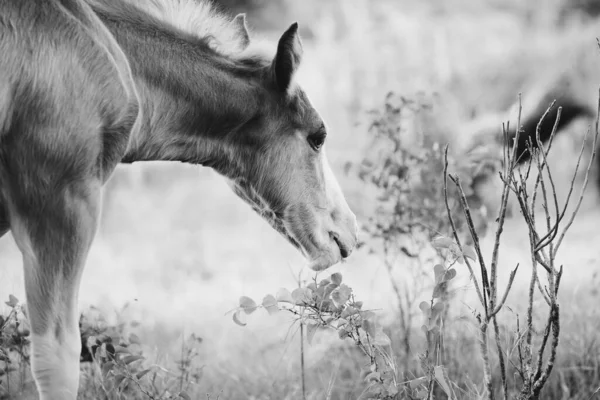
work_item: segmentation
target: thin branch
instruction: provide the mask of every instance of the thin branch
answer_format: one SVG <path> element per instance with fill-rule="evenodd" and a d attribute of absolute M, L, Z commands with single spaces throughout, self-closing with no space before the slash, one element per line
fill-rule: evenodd
<path fill-rule="evenodd" d="M 480 317 L 478 317 L 479 321 L 480 341 L 480 347 L 481 355 L 483 362 L 484 384 L 488 392 L 488 400 L 494 400 L 494 395 L 490 363 L 488 349 L 488 344 L 487 331 L 488 325 L 487 321 L 482 321 Z"/>
<path fill-rule="evenodd" d="M 462 249 L 461 243 L 452 214 L 450 209 L 448 200 L 447 183 L 448 171 L 447 173 L 448 165 L 448 145 L 446 145 L 444 155 L 444 199 L 448 217 L 451 226 L 452 232 L 458 246 Z M 487 307 L 487 303 L 486 299 L 485 294 L 479 287 L 479 285 L 474 273 L 474 271 L 467 257 L 464 257 L 466 264 L 475 287 L 476 292 L 482 305 L 485 309 Z"/>
<path fill-rule="evenodd" d="M 504 357 L 503 350 L 500 339 L 499 329 L 496 317 L 492 317 L 494 327 L 495 339 L 497 347 L 498 357 L 500 366 L 501 378 L 503 390 L 503 394 L 504 400 L 508 400 L 508 389 L 506 373 L 506 367 Z"/>
<path fill-rule="evenodd" d="M 585 175 L 584 182 L 581 189 L 580 194 L 577 205 L 559 238 L 556 245 L 555 250 L 559 248 L 563 240 L 566 233 L 572 224 L 576 215 L 578 212 L 582 202 L 584 193 L 588 183 L 589 177 L 589 173 L 596 155 L 597 143 L 598 138 L 599 134 L 600 112 L 600 87 L 599 89 L 599 98 L 597 106 L 597 112 L 595 128 L 595 132 L 594 139 L 592 147 L 592 155 L 589 161 L 586 171 Z"/>
<path fill-rule="evenodd" d="M 538 398 L 540 392 L 547 380 L 554 366 L 558 344 L 560 331 L 559 314 L 559 305 L 555 303 L 552 312 L 552 335 L 551 352 L 544 371 L 540 377 L 535 382 L 533 388 L 533 394 L 534 398 Z"/>
<path fill-rule="evenodd" d="M 511 289 L 517 271 L 519 266 L 519 264 L 518 263 L 514 270 L 511 271 L 506 289 L 503 296 L 492 313 L 491 316 L 493 319 L 499 312 L 501 310 L 505 303 L 508 295 Z"/>
<path fill-rule="evenodd" d="M 543 169 L 546 169 L 552 190 L 553 197 L 556 215 L 555 223 L 554 226 L 550 227 L 550 218 L 547 206 L 547 201 L 545 183 L 543 179 L 541 181 L 545 204 L 545 210 L 547 217 L 548 232 L 544 238 L 548 237 L 547 243 L 552 242 L 556 236 L 560 220 L 561 220 L 556 190 L 551 171 L 547 162 L 547 156 L 549 149 L 550 151 L 551 144 L 557 129 L 562 111 L 562 107 L 559 107 L 557 111 L 557 116 L 551 133 L 549 146 L 547 152 L 542 149 L 537 153 L 543 155 L 543 162 L 541 166 L 538 166 L 541 175 L 543 173 Z M 539 128 L 536 132 L 536 140 L 540 141 L 539 134 Z M 540 243 L 536 248 L 544 247 Z M 541 239 L 540 242 L 541 242 L 545 239 Z M 539 156 L 538 159 L 538 164 L 539 162 Z"/>
<path fill-rule="evenodd" d="M 458 188 L 460 200 L 467 223 L 479 262 L 481 270 L 482 280 L 482 284 L 484 291 L 484 301 L 486 292 L 487 292 L 488 298 L 491 294 L 490 286 L 487 274 L 487 270 L 479 242 L 479 238 L 475 230 L 468 203 L 458 176 L 453 177 L 451 175 L 450 178 Z M 486 318 L 487 320 L 489 317 L 489 311 L 487 301 L 484 305 Z"/>

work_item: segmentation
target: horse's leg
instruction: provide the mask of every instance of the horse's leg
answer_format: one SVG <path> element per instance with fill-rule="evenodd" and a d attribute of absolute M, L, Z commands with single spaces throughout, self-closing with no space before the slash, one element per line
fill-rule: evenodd
<path fill-rule="evenodd" d="M 6 207 L 1 203 L 0 204 L 0 237 L 4 236 L 10 229 L 10 225 L 8 215 L 8 211 Z"/>
<path fill-rule="evenodd" d="M 11 230 L 23 255 L 27 306 L 32 334 L 31 338 L 32 346 L 31 358 L 33 375 L 42 400 L 76 399 L 79 380 L 79 361 L 81 346 L 78 322 L 78 291 L 83 267 L 96 229 L 100 205 L 100 181 L 91 178 L 68 183 L 57 191 L 41 193 L 21 193 L 14 198 L 28 198 L 31 203 L 43 204 L 43 209 L 32 210 L 17 206 L 10 209 Z"/>

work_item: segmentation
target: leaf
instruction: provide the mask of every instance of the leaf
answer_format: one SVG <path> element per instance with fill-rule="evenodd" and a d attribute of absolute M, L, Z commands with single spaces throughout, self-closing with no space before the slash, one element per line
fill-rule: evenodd
<path fill-rule="evenodd" d="M 320 311 L 326 311 L 324 312 L 330 311 L 334 311 L 335 309 L 335 307 L 332 301 L 330 300 L 325 300 L 317 303 L 319 312 Z"/>
<path fill-rule="evenodd" d="M 391 341 L 389 337 L 380 329 L 379 329 L 374 336 L 373 341 L 374 344 L 381 346 L 389 346 L 391 345 Z"/>
<path fill-rule="evenodd" d="M 446 394 L 449 398 L 453 398 L 452 393 L 453 395 L 453 393 L 448 382 L 446 378 L 446 375 L 443 366 L 439 365 L 434 367 L 434 374 L 437 381 L 440 385 Z"/>
<path fill-rule="evenodd" d="M 441 249 L 446 249 L 450 248 L 453 244 L 455 244 L 452 240 L 444 236 L 438 236 L 432 240 L 432 245 L 434 248 Z"/>
<path fill-rule="evenodd" d="M 441 301 L 437 301 L 432 308 L 431 317 L 431 318 L 435 319 L 436 318 L 443 312 L 445 308 L 445 304 Z"/>
<path fill-rule="evenodd" d="M 242 309 L 246 314 L 250 314 L 255 311 L 258 307 L 254 300 L 246 296 L 241 296 L 239 302 Z"/>
<path fill-rule="evenodd" d="M 324 292 L 323 297 L 328 297 L 333 291 L 339 287 L 339 285 L 334 283 L 328 284 L 325 288 Z"/>
<path fill-rule="evenodd" d="M 443 276 L 446 271 L 446 270 L 444 266 L 440 264 L 436 264 L 434 267 L 434 269 L 435 281 L 438 282 L 442 276 Z"/>
<path fill-rule="evenodd" d="M 233 315 L 233 321 L 237 324 L 241 326 L 245 326 L 247 325 L 246 322 L 243 321 L 243 319 L 245 319 L 244 315 L 241 310 L 237 310 Z"/>
<path fill-rule="evenodd" d="M 130 350 L 128 348 L 120 346 L 116 345 L 118 346 L 114 346 L 114 353 L 117 354 L 130 354 Z"/>
<path fill-rule="evenodd" d="M 366 331 L 369 336 L 374 337 L 375 337 L 379 328 L 377 323 L 373 321 L 369 320 L 365 320 L 362 324 L 362 328 Z"/>
<path fill-rule="evenodd" d="M 434 287 L 433 295 L 432 296 L 433 298 L 437 298 L 447 291 L 447 282 L 443 281 L 439 283 Z"/>
<path fill-rule="evenodd" d="M 136 344 L 141 345 L 141 342 L 139 338 L 136 334 L 132 333 L 131 333 L 129 337 L 129 342 L 132 344 Z"/>
<path fill-rule="evenodd" d="M 457 274 L 455 269 L 449 269 L 445 274 L 443 279 L 445 280 L 443 281 L 449 281 L 453 279 Z"/>
<path fill-rule="evenodd" d="M 338 330 L 338 335 L 340 339 L 343 339 L 350 336 L 348 331 L 344 328 Z"/>
<path fill-rule="evenodd" d="M 307 340 L 309 344 L 312 344 L 312 341 L 316 333 L 320 326 L 319 324 L 308 324 L 306 325 L 307 329 Z"/>
<path fill-rule="evenodd" d="M 307 288 L 297 288 L 292 292 L 291 296 L 295 305 L 303 305 L 311 302 L 312 292 Z"/>
<path fill-rule="evenodd" d="M 117 389 L 126 378 L 126 376 L 124 375 L 119 374 L 114 377 L 115 386 Z"/>
<path fill-rule="evenodd" d="M 283 288 L 282 288 L 280 289 L 279 289 L 276 295 L 276 299 L 279 303 L 280 302 L 294 303 L 291 294 L 287 289 Z"/>
<path fill-rule="evenodd" d="M 179 397 L 185 400 L 191 400 L 191 399 L 190 395 L 186 392 L 184 391 L 182 391 L 178 393 L 178 397 Z"/>
<path fill-rule="evenodd" d="M 263 298 L 262 305 L 268 312 L 271 316 L 272 315 L 278 312 L 279 310 L 277 303 L 277 301 L 275 297 L 271 295 L 268 295 Z"/>
<path fill-rule="evenodd" d="M 326 286 L 332 282 L 329 279 L 325 278 L 321 280 L 318 285 L 319 287 L 323 287 Z"/>
<path fill-rule="evenodd" d="M 316 283 L 312 282 L 306 286 L 309 289 L 313 292 L 317 290 L 317 286 Z"/>
<path fill-rule="evenodd" d="M 103 364 L 101 368 L 102 375 L 105 377 L 112 369 L 115 364 L 114 362 L 110 361 L 108 362 Z"/>
<path fill-rule="evenodd" d="M 470 246 L 464 246 L 462 252 L 464 257 L 467 257 L 474 261 L 478 260 L 474 249 Z"/>
<path fill-rule="evenodd" d="M 338 286 L 341 285 L 342 280 L 342 276 L 340 272 L 332 274 L 330 278 L 332 283 L 338 285 Z"/>
<path fill-rule="evenodd" d="M 140 379 L 152 370 L 150 369 L 144 369 L 136 374 L 136 378 L 139 380 Z"/>
<path fill-rule="evenodd" d="M 352 293 L 352 289 L 343 283 L 341 286 L 332 292 L 331 297 L 332 300 L 336 306 L 337 307 L 339 307 L 344 304 L 349 300 Z"/>
<path fill-rule="evenodd" d="M 374 312 L 370 311 L 361 311 L 360 314 L 363 320 L 375 321 L 377 317 L 377 316 Z"/>
<path fill-rule="evenodd" d="M 388 396 L 394 398 L 399 392 L 398 388 L 396 385 L 396 384 L 393 379 L 390 379 L 387 385 L 384 386 L 386 386 L 387 394 Z"/>
<path fill-rule="evenodd" d="M 408 382 L 411 389 L 414 390 L 423 384 L 427 381 L 427 377 L 421 377 L 412 380 Z"/>
<path fill-rule="evenodd" d="M 12 308 L 13 308 L 17 306 L 19 302 L 17 298 L 14 295 L 10 294 L 9 297 L 9 301 L 7 302 L 5 302 L 5 304 Z"/>
<path fill-rule="evenodd" d="M 131 355 L 123 358 L 123 362 L 127 365 L 140 360 L 144 360 L 142 359 L 146 358 L 140 355 Z"/>
<path fill-rule="evenodd" d="M 341 314 L 341 318 L 346 318 L 352 315 L 358 314 L 359 312 L 359 310 L 351 306 L 347 306 Z"/>

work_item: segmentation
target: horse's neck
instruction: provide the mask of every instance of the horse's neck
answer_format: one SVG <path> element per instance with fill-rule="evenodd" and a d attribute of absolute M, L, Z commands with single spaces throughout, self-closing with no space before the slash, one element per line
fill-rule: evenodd
<path fill-rule="evenodd" d="M 257 115 L 260 92 L 257 83 L 259 71 L 242 70 L 232 62 L 216 54 L 203 43 L 192 43 L 168 32 L 153 31 L 132 21 L 99 15 L 118 41 L 130 62 L 142 106 L 141 125 L 133 133 L 124 162 L 159 160 L 170 160 L 212 165 L 222 156 L 225 138 L 230 138 Z"/>

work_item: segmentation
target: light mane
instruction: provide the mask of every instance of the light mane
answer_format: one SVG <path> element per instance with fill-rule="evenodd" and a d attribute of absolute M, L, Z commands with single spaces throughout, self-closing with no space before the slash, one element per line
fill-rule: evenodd
<path fill-rule="evenodd" d="M 229 58 L 238 59 L 259 59 L 270 60 L 274 53 L 263 41 L 252 39 L 250 45 L 244 48 L 242 39 L 236 26 L 232 23 L 233 17 L 220 10 L 210 0 L 88 0 L 94 2 L 111 2 L 113 7 L 119 7 L 115 4 L 120 2 L 132 5 L 161 22 L 189 35 L 193 36 L 205 41 L 216 52 Z"/>

